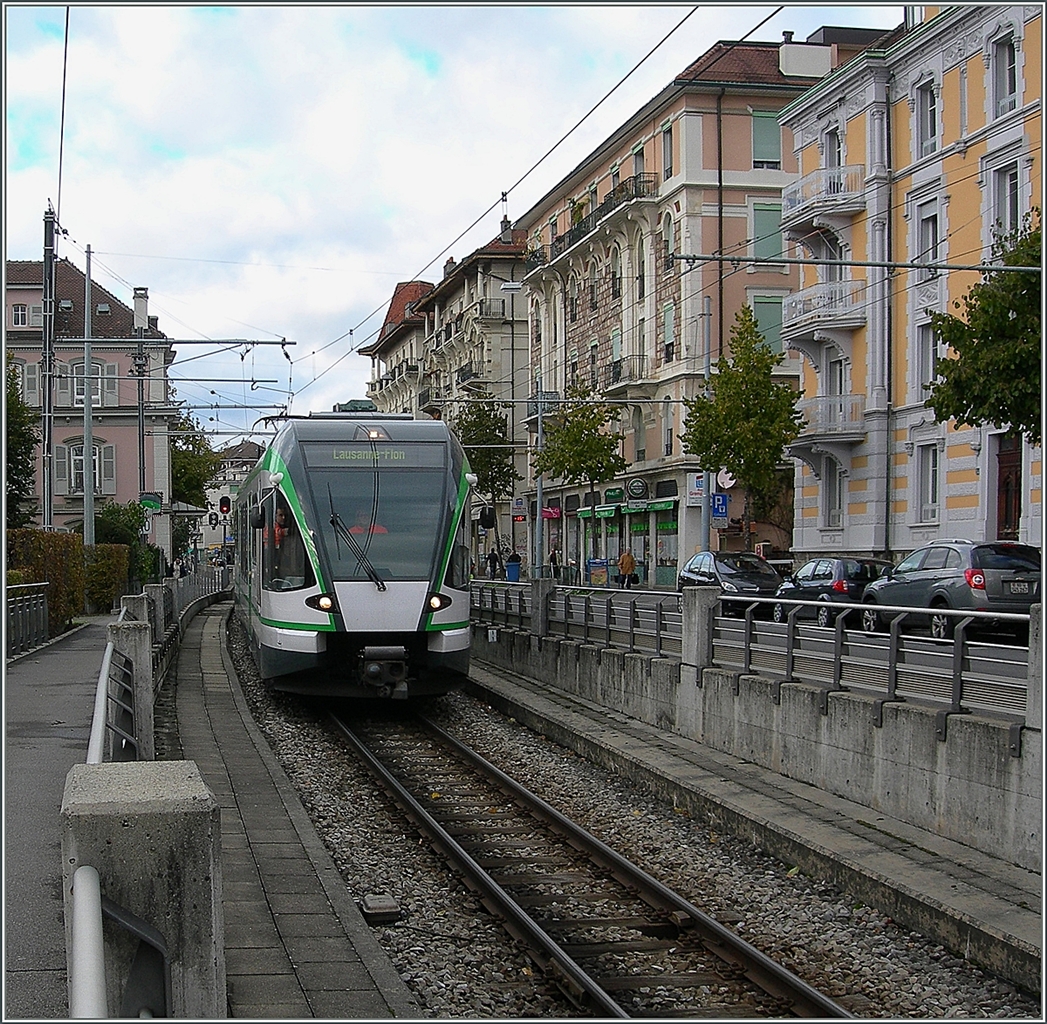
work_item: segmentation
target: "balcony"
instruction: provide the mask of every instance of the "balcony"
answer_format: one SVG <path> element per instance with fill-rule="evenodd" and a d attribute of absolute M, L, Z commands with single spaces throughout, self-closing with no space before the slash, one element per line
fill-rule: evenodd
<path fill-rule="evenodd" d="M 628 398 L 632 397 L 637 398 L 652 397 L 656 383 L 650 372 L 649 361 L 644 354 L 623 357 L 612 361 L 603 370 L 603 392 L 609 397 Z"/>
<path fill-rule="evenodd" d="M 863 165 L 849 165 L 835 168 L 819 168 L 787 186 L 782 193 L 782 205 L 781 224 L 783 231 L 806 232 L 817 226 L 814 222 L 816 218 L 824 216 L 850 216 L 864 211 L 866 207 L 864 190 L 865 180 L 865 169 Z"/>
<path fill-rule="evenodd" d="M 480 319 L 505 319 L 506 313 L 506 300 L 503 298 L 480 298 L 476 304 L 476 317 Z"/>
<path fill-rule="evenodd" d="M 456 374 L 456 382 L 460 385 L 468 381 L 475 379 L 478 375 L 474 368 L 473 362 L 469 361 L 457 369 Z"/>
<path fill-rule="evenodd" d="M 560 393 L 556 391 L 543 391 L 534 393 L 528 398 L 526 409 L 526 421 L 529 429 L 535 429 L 537 420 L 539 402 L 541 400 L 543 416 L 559 410 Z"/>
<path fill-rule="evenodd" d="M 827 281 L 783 298 L 781 335 L 784 341 L 798 340 L 806 336 L 812 336 L 816 329 L 854 329 L 864 325 L 866 321 L 865 300 L 866 282 L 858 280 Z"/>
<path fill-rule="evenodd" d="M 418 393 L 417 405 L 420 410 L 425 411 L 432 411 L 441 409 L 446 403 L 447 398 L 449 391 L 449 386 L 444 385 L 420 389 Z"/>
<path fill-rule="evenodd" d="M 864 422 L 865 395 L 829 395 L 801 400 L 798 406 L 804 421 L 798 441 L 810 440 L 816 437 L 844 441 L 850 440 L 859 441 L 864 440 L 866 433 Z"/>
<path fill-rule="evenodd" d="M 638 174 L 624 180 L 609 192 L 602 203 L 563 234 L 556 237 L 549 246 L 538 246 L 525 255 L 525 272 L 529 272 L 556 259 L 595 230 L 598 224 L 618 207 L 635 199 L 658 196 L 658 183 L 656 174 Z"/>

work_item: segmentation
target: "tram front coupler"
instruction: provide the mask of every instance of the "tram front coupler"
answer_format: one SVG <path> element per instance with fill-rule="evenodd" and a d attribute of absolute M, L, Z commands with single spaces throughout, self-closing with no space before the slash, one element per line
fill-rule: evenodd
<path fill-rule="evenodd" d="M 360 658 L 360 678 L 365 686 L 374 690 L 379 697 L 398 699 L 408 699 L 407 674 L 407 649 L 402 646 L 374 646 L 363 648 Z"/>

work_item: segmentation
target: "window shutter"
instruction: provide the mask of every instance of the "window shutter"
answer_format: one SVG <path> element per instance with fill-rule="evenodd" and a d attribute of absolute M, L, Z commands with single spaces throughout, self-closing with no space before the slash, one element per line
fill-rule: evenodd
<path fill-rule="evenodd" d="M 36 406 L 40 405 L 41 400 L 40 396 L 39 379 L 39 363 L 26 363 L 24 370 L 24 400 L 29 405 Z"/>
<path fill-rule="evenodd" d="M 54 490 L 56 494 L 64 495 L 68 493 L 68 446 L 55 444 L 54 449 Z"/>
<path fill-rule="evenodd" d="M 116 468 L 115 445 L 110 444 L 102 447 L 101 454 L 101 494 L 106 495 L 116 494 Z"/>
<path fill-rule="evenodd" d="M 776 114 L 768 112 L 752 112 L 753 160 L 765 162 L 781 162 L 781 134 Z"/>
<path fill-rule="evenodd" d="M 664 333 L 663 337 L 665 345 L 671 345 L 674 339 L 675 323 L 675 306 L 671 303 L 664 306 Z"/>
<path fill-rule="evenodd" d="M 56 397 L 55 404 L 59 406 L 69 406 L 73 404 L 72 395 L 72 389 L 71 368 L 69 364 L 59 362 L 54 366 L 57 378 L 56 387 Z"/>
<path fill-rule="evenodd" d="M 118 365 L 114 363 L 106 363 L 104 370 L 104 381 L 102 397 L 102 404 L 106 406 L 115 406 L 119 404 L 118 395 Z"/>
<path fill-rule="evenodd" d="M 32 305 L 30 308 L 30 321 L 29 326 L 34 327 L 43 327 L 43 309 L 42 305 Z"/>
<path fill-rule="evenodd" d="M 781 207 L 755 203 L 753 219 L 754 235 L 753 254 L 756 259 L 771 259 L 782 256 L 783 252 L 780 223 L 781 217 Z"/>
<path fill-rule="evenodd" d="M 782 297 L 764 297 L 758 296 L 753 299 L 753 309 L 759 330 L 771 351 L 777 353 L 782 351 L 781 333 L 782 319 Z"/>
<path fill-rule="evenodd" d="M 616 328 L 611 331 L 611 356 L 613 361 L 617 361 L 621 359 L 621 333 L 620 329 Z"/>

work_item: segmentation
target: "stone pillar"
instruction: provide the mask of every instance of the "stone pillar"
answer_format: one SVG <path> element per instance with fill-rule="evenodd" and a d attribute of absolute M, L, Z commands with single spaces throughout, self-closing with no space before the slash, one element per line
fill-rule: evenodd
<path fill-rule="evenodd" d="M 1041 635 L 1042 605 L 1037 604 L 1030 607 L 1029 641 L 1029 658 L 1027 680 L 1027 691 L 1026 728 L 1042 730 L 1043 672 L 1043 656 Z"/>
<path fill-rule="evenodd" d="M 549 610 L 549 600 L 556 589 L 555 580 L 548 578 L 531 578 L 531 634 L 540 637 L 548 636 Z"/>
<path fill-rule="evenodd" d="M 223 913 L 221 893 L 221 826 L 219 805 L 192 761 L 75 765 L 67 776 L 61 811 L 63 875 L 67 960 L 70 956 L 72 881 L 76 869 L 87 864 L 98 871 L 102 896 L 160 932 L 171 969 L 171 1017 L 213 1019 L 227 1016 Z M 130 966 L 140 940 L 112 920 L 104 920 L 108 1016 L 137 1016 L 143 1008 L 160 1017 L 164 1006 L 123 1007 L 123 994 Z"/>
<path fill-rule="evenodd" d="M 145 593 L 151 602 L 152 609 L 154 636 L 157 641 L 161 640 L 169 624 L 165 621 L 164 606 L 164 584 L 147 584 L 144 588 Z"/>
<path fill-rule="evenodd" d="M 703 670 L 712 666 L 713 658 L 713 635 L 714 621 L 720 597 L 720 587 L 697 586 L 684 588 L 681 595 L 682 617 L 681 650 L 681 679 L 696 671 L 698 681 Z"/>
<path fill-rule="evenodd" d="M 127 615 L 131 620 L 148 623 L 152 626 L 150 611 L 150 603 L 145 593 L 134 595 L 124 595 L 121 601 L 122 607 L 127 610 Z"/>
<path fill-rule="evenodd" d="M 134 667 L 134 724 L 139 761 L 152 761 L 155 757 L 154 722 L 154 686 L 152 656 L 152 631 L 148 622 L 125 622 L 121 624 L 110 624 L 107 628 L 107 640 L 112 641 L 116 651 L 131 659 Z"/>

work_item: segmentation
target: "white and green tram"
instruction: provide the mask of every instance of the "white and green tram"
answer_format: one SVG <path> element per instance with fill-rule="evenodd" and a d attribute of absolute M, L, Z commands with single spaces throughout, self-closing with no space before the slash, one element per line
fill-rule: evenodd
<path fill-rule="evenodd" d="M 469 500 L 472 477 L 461 445 L 442 420 L 414 420 L 410 415 L 367 412 L 286 417 L 272 443 L 238 490 L 232 512 L 236 539 L 235 588 L 236 608 L 247 628 L 260 674 L 272 688 L 310 694 L 401 699 L 446 692 L 460 684 L 468 672 L 471 634 L 469 619 Z"/>

